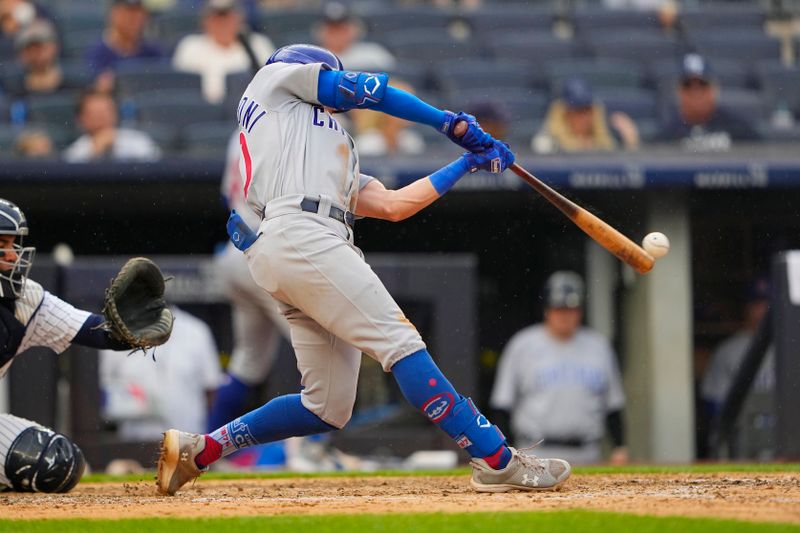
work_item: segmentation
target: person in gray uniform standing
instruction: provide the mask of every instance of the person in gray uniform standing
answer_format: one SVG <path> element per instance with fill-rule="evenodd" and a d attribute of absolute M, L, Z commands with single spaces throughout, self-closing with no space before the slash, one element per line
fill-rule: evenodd
<path fill-rule="evenodd" d="M 615 464 L 627 463 L 628 455 L 623 442 L 622 411 L 625 399 L 615 354 L 609 342 L 599 333 L 581 325 L 583 316 L 584 286 L 582 278 L 574 272 L 559 271 L 552 274 L 547 281 L 544 292 L 546 306 L 543 323 L 529 326 L 516 333 L 507 344 L 501 356 L 490 402 L 500 426 L 518 448 L 538 445 L 537 453 L 556 455 L 578 465 L 602 461 L 602 441 L 606 427 L 613 446 L 610 461 Z"/>

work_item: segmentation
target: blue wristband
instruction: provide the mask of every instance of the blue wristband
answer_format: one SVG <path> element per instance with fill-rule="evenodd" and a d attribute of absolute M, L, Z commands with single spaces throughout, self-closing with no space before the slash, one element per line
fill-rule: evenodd
<path fill-rule="evenodd" d="M 430 175 L 429 178 L 434 188 L 440 196 L 444 195 L 460 178 L 470 171 L 468 162 L 462 157 Z"/>

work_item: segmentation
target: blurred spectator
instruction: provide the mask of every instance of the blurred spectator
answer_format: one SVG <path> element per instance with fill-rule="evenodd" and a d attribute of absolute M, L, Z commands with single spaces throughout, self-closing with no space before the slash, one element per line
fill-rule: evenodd
<path fill-rule="evenodd" d="M 574 77 L 566 80 L 563 87 L 562 96 L 550 104 L 542 130 L 533 138 L 531 145 L 534 152 L 545 153 L 557 151 L 569 152 L 592 151 L 614 151 L 620 143 L 626 149 L 637 149 L 639 144 L 639 134 L 636 125 L 628 115 L 617 111 L 607 117 L 604 105 L 595 99 L 588 83 L 581 78 Z"/>
<path fill-rule="evenodd" d="M 469 113 L 476 117 L 483 130 L 491 135 L 496 139 L 504 140 L 508 138 L 508 128 L 510 116 L 507 110 L 502 104 L 488 100 L 486 101 L 478 102 L 473 105 L 469 106 Z"/>
<path fill-rule="evenodd" d="M 38 4 L 25 0 L 0 0 L 0 59 L 13 57 L 14 42 L 19 32 L 25 27 L 37 20 L 43 19 L 52 23 L 53 19 L 52 15 L 44 8 Z"/>
<path fill-rule="evenodd" d="M 598 333 L 582 326 L 584 290 L 582 278 L 574 272 L 560 271 L 551 275 L 546 283 L 544 323 L 526 327 L 512 337 L 502 353 L 490 403 L 503 430 L 517 447 L 531 446 L 543 439 L 543 444 L 537 448 L 537 455 L 562 457 L 574 464 L 596 463 L 601 460 L 601 441 L 606 423 L 614 448 L 611 457 L 613 464 L 627 463 L 627 450 L 623 444 L 622 411 L 625 401 L 615 355 L 608 341 Z"/>
<path fill-rule="evenodd" d="M 359 132 L 355 137 L 355 143 L 361 156 L 406 155 L 418 155 L 425 151 L 425 141 L 421 135 L 409 127 L 411 123 L 405 120 L 383 113 L 367 110 L 357 110 L 354 119 Z M 392 81 L 391 86 L 413 93 L 413 88 L 404 82 Z"/>
<path fill-rule="evenodd" d="M 108 16 L 107 26 L 100 40 L 88 48 L 85 56 L 88 66 L 96 77 L 96 87 L 100 90 L 112 90 L 114 83 L 113 71 L 118 64 L 125 61 L 139 59 L 158 59 L 165 56 L 160 46 L 144 39 L 144 31 L 149 18 L 149 14 L 142 0 L 113 0 Z"/>
<path fill-rule="evenodd" d="M 717 421 L 750 344 L 769 307 L 770 285 L 766 279 L 757 279 L 748 290 L 743 323 L 741 329 L 720 344 L 712 354 L 708 370 L 703 377 L 701 392 L 707 413 L 712 423 Z M 774 400 L 775 380 L 775 364 L 774 349 L 770 347 L 757 374 L 736 425 L 734 450 L 733 458 L 769 460 L 774 458 L 774 444 L 772 440 L 775 424 Z"/>
<path fill-rule="evenodd" d="M 677 0 L 603 0 L 603 5 L 610 9 L 625 10 L 648 11 L 653 12 L 658 18 L 659 23 L 664 30 L 669 30 L 675 27 L 677 21 L 678 9 L 678 4 Z"/>
<path fill-rule="evenodd" d="M 346 5 L 339 2 L 330 2 L 323 7 L 323 19 L 316 31 L 316 37 L 320 45 L 334 52 L 341 60 L 346 69 L 361 71 L 385 71 L 393 69 L 397 63 L 394 56 L 382 46 L 376 43 L 360 41 L 363 31 L 361 25 L 354 17 Z"/>
<path fill-rule="evenodd" d="M 27 158 L 37 158 L 50 157 L 55 155 L 54 145 L 50 137 L 45 131 L 39 130 L 25 130 L 16 137 L 14 149 L 16 156 Z"/>
<path fill-rule="evenodd" d="M 734 110 L 718 104 L 718 99 L 720 88 L 714 77 L 710 64 L 699 54 L 687 54 L 682 60 L 680 77 L 677 88 L 677 107 L 672 107 L 663 127 L 663 135 L 665 139 L 679 141 L 686 150 L 701 152 L 730 150 L 733 140 L 756 140 L 760 137 L 755 126 L 739 115 Z"/>
<path fill-rule="evenodd" d="M 79 98 L 77 109 L 77 121 L 85 133 L 64 151 L 64 158 L 69 162 L 84 162 L 104 159 L 125 160 L 155 160 L 161 157 L 161 150 L 148 135 L 140 131 L 118 127 L 118 114 L 116 102 L 110 94 L 95 89 L 85 91 Z"/>
<path fill-rule="evenodd" d="M 104 415 L 106 419 L 117 421 L 120 437 L 125 440 L 158 440 L 166 429 L 179 425 L 187 427 L 190 432 L 203 433 L 206 429 L 208 410 L 214 394 L 222 379 L 217 349 L 211 329 L 205 322 L 178 308 L 172 307 L 175 318 L 173 331 L 168 342 L 156 349 L 153 361 L 148 354 L 133 354 L 127 357 L 120 357 L 118 352 L 104 350 L 100 352 L 100 385 L 104 393 Z"/>
<path fill-rule="evenodd" d="M 244 29 L 242 10 L 237 0 L 207 0 L 202 15 L 203 34 L 186 35 L 178 44 L 172 59 L 174 67 L 178 70 L 196 73 L 202 75 L 202 88 L 205 99 L 211 103 L 219 103 L 224 99 L 226 88 L 226 74 L 247 71 L 252 66 L 244 48 L 237 39 L 237 34 Z M 271 41 L 263 35 L 254 33 L 249 35 L 249 41 L 260 66 L 264 64 L 275 48 Z"/>
<path fill-rule="evenodd" d="M 18 60 L 21 70 L 8 76 L 5 82 L 7 92 L 12 99 L 18 99 L 34 94 L 48 94 L 67 89 L 77 89 L 82 88 L 64 78 L 59 62 L 59 47 L 55 30 L 50 22 L 41 19 L 33 22 L 21 30 L 17 35 L 15 42 Z"/>

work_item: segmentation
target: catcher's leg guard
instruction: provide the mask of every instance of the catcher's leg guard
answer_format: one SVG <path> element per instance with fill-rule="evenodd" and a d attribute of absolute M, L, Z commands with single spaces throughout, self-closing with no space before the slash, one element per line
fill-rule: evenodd
<path fill-rule="evenodd" d="M 10 446 L 5 465 L 6 476 L 10 481 L 14 490 L 24 492 L 62 493 L 70 490 L 78 483 L 85 469 L 85 463 L 81 450 L 65 436 L 35 425 L 21 432 Z"/>

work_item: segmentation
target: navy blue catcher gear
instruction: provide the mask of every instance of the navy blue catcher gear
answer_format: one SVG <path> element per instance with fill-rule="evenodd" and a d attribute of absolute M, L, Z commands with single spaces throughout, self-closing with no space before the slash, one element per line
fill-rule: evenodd
<path fill-rule="evenodd" d="M 0 298 L 9 298 L 13 299 L 21 297 L 33 259 L 35 248 L 22 246 L 23 237 L 28 236 L 28 223 L 23 213 L 15 204 L 0 198 L 0 236 L 13 236 L 10 247 L 4 244 L 0 244 Z"/>
<path fill-rule="evenodd" d="M 274 52 L 266 62 L 267 65 L 279 62 L 288 63 L 305 64 L 322 63 L 325 69 L 339 71 L 344 70 L 341 60 L 331 51 L 315 45 L 307 44 L 292 44 L 280 48 Z"/>
<path fill-rule="evenodd" d="M 78 483 L 85 469 L 85 462 L 81 450 L 65 436 L 42 427 L 33 426 L 26 429 L 14 440 L 9 449 L 5 466 L 5 472 L 14 490 L 21 492 L 63 493 L 69 491 Z"/>

